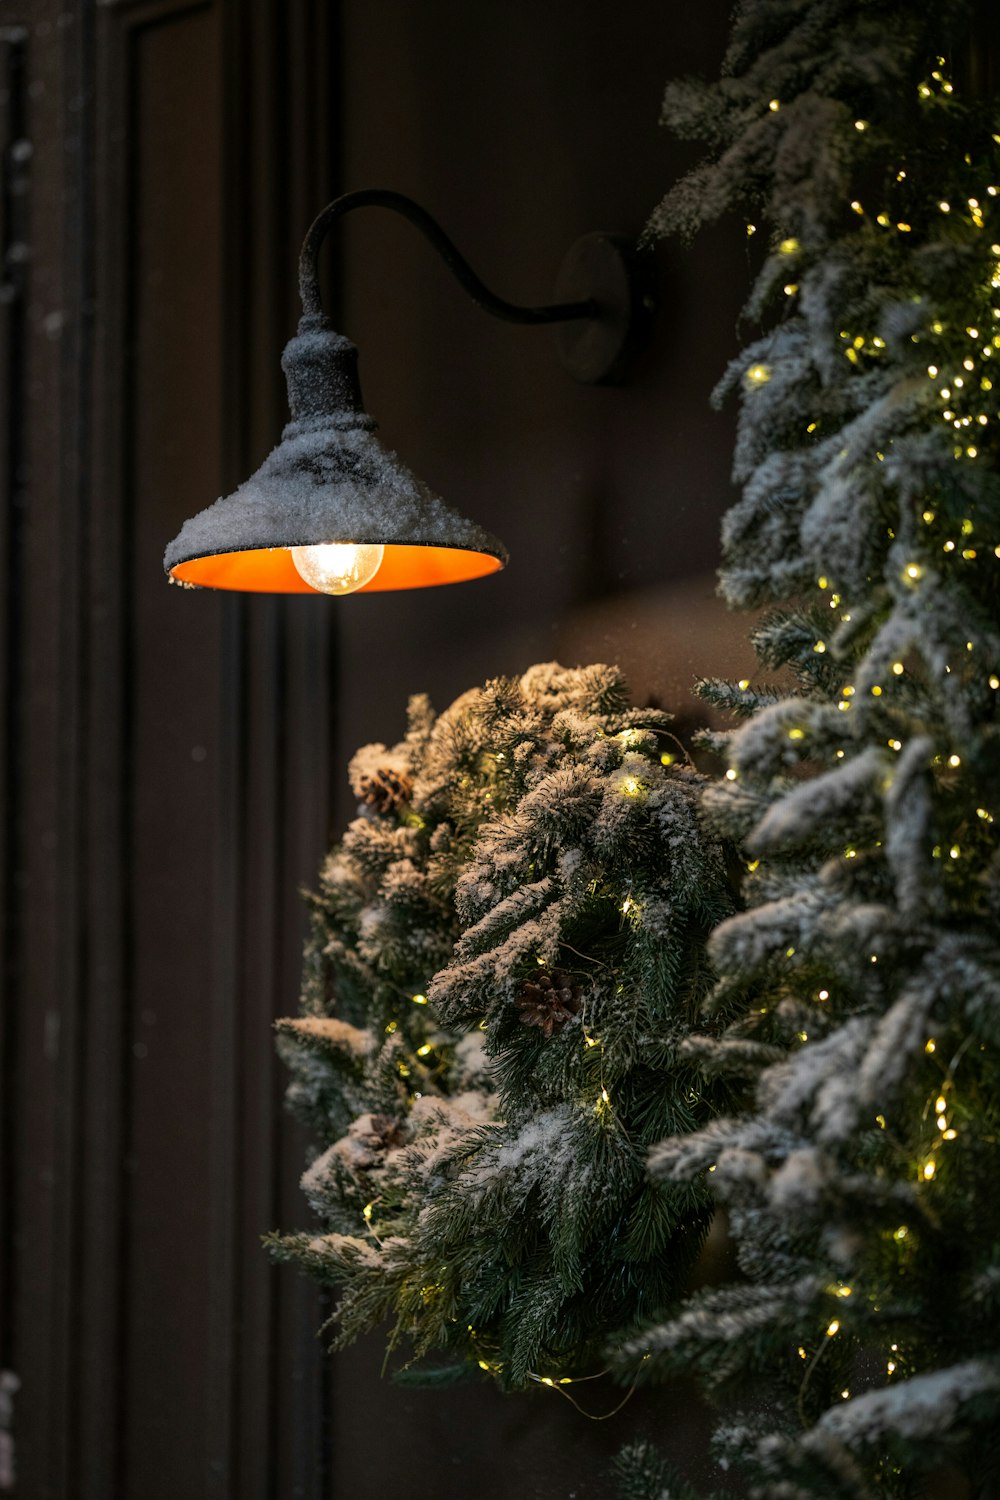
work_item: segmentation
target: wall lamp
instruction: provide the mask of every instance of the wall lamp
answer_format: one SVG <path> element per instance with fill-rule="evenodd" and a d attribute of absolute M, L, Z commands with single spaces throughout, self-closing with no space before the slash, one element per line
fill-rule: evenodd
<path fill-rule="evenodd" d="M 632 352 L 641 344 L 653 305 L 642 275 L 646 261 L 624 237 L 590 233 L 572 247 L 558 274 L 555 304 L 524 308 L 498 298 L 483 284 L 434 219 L 413 200 L 392 191 L 373 189 L 346 194 L 324 207 L 307 232 L 299 260 L 299 282 L 303 311 L 297 331 L 282 353 L 291 415 L 278 445 L 248 481 L 186 522 L 165 551 L 164 566 L 169 579 L 184 586 L 257 592 L 341 594 L 433 586 L 482 577 L 504 568 L 508 552 L 496 538 L 450 509 L 377 440 L 375 421 L 363 411 L 355 346 L 332 328 L 322 309 L 316 264 L 320 248 L 333 223 L 354 209 L 376 205 L 402 214 L 426 236 L 473 300 L 492 316 L 526 325 L 558 324 L 558 349 L 563 363 L 577 380 L 595 385 L 618 382 Z"/>

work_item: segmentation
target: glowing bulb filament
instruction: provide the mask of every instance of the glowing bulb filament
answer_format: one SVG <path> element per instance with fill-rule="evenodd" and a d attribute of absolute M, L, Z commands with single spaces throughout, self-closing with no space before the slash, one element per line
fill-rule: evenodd
<path fill-rule="evenodd" d="M 290 548 L 294 566 L 304 581 L 317 591 L 333 595 L 347 595 L 363 587 L 374 578 L 382 563 L 385 549 L 381 544 L 349 544 L 332 543 Z"/>

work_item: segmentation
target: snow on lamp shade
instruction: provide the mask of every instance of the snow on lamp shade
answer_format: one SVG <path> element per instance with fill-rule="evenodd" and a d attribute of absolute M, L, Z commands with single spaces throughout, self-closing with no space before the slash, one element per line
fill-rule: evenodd
<path fill-rule="evenodd" d="M 363 411 L 357 372 L 357 349 L 320 315 L 306 315 L 284 352 L 282 363 L 287 378 L 291 418 L 278 445 L 244 485 L 187 521 L 165 551 L 164 566 L 170 580 L 185 586 L 257 592 L 339 594 L 433 586 L 483 577 L 504 567 L 508 553 L 496 538 L 450 509 L 377 440 L 374 420 Z"/>

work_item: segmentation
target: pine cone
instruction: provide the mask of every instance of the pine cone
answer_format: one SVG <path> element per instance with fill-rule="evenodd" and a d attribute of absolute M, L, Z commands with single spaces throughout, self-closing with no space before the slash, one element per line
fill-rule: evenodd
<path fill-rule="evenodd" d="M 412 792 L 412 779 L 404 772 L 385 767 L 379 767 L 373 772 L 365 774 L 358 778 L 355 789 L 360 799 L 379 814 L 384 816 L 396 811 L 409 800 Z"/>
<path fill-rule="evenodd" d="M 371 1114 L 370 1119 L 371 1130 L 367 1140 L 373 1150 L 387 1151 L 404 1143 L 405 1135 L 402 1125 L 390 1115 Z"/>
<path fill-rule="evenodd" d="M 538 978 L 525 980 L 516 1001 L 522 1024 L 538 1027 L 548 1038 L 581 1010 L 581 987 L 568 975 L 556 970 L 553 974 L 543 973 Z"/>

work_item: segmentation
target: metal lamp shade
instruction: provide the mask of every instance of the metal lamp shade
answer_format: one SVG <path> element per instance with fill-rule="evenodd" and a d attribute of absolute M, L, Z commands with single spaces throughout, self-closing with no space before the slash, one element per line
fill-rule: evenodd
<path fill-rule="evenodd" d="M 188 520 L 166 550 L 163 566 L 171 580 L 184 586 L 271 593 L 317 593 L 296 570 L 289 548 L 328 543 L 383 544 L 386 553 L 378 572 L 358 593 L 424 587 L 480 578 L 504 568 L 508 553 L 498 540 L 445 505 L 377 440 L 374 420 L 363 412 L 357 373 L 357 349 L 318 316 L 306 316 L 283 354 L 292 417 L 279 443 L 253 476 L 235 491 Z"/>

